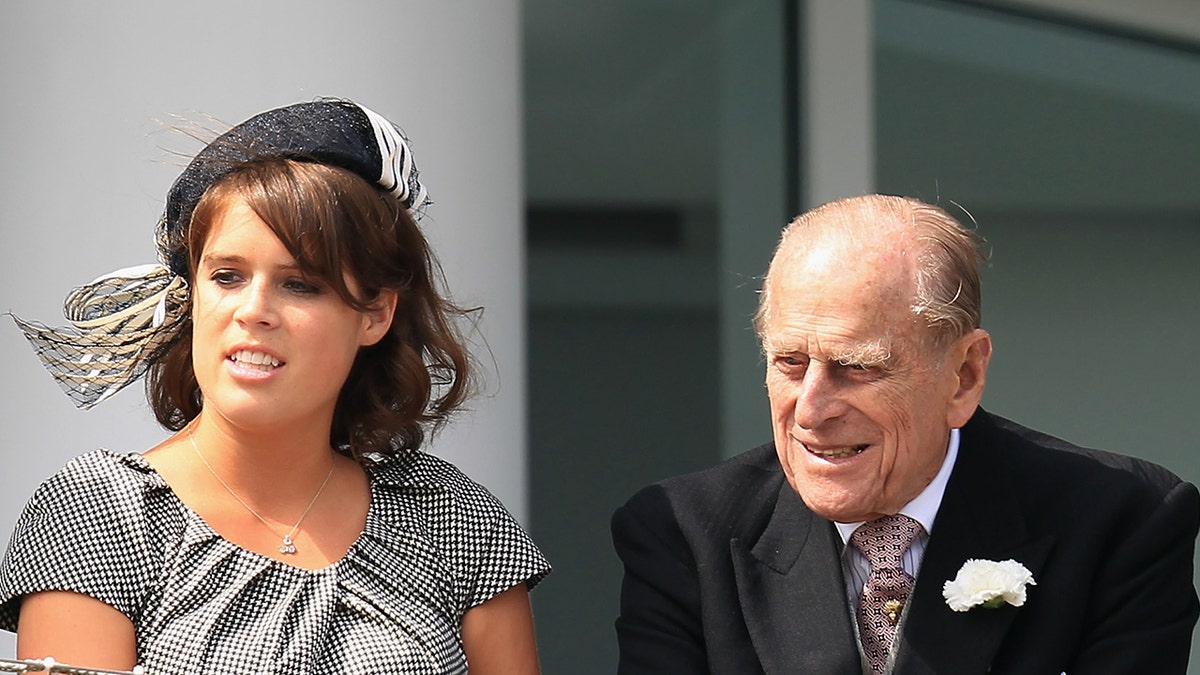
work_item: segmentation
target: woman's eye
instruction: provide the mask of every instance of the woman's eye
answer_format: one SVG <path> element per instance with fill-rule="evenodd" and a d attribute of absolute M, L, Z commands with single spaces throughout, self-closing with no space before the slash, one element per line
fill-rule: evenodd
<path fill-rule="evenodd" d="M 290 291 L 301 294 L 315 294 L 320 293 L 322 289 L 320 285 L 301 279 L 292 279 L 285 282 L 284 287 Z"/>
<path fill-rule="evenodd" d="M 217 284 L 223 286 L 231 285 L 240 280 L 240 276 L 234 272 L 227 270 L 216 270 L 210 276 L 211 280 Z"/>

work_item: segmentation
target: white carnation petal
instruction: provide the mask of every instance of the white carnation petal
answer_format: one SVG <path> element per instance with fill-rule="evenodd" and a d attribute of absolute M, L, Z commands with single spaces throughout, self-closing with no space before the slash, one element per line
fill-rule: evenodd
<path fill-rule="evenodd" d="M 963 612 L 999 597 L 1013 606 L 1022 606 L 1026 600 L 1026 589 L 1028 585 L 1036 585 L 1031 572 L 1020 563 L 1014 560 L 997 561 L 970 559 L 962 567 L 954 579 L 944 584 L 943 593 L 949 607 L 954 611 Z"/>

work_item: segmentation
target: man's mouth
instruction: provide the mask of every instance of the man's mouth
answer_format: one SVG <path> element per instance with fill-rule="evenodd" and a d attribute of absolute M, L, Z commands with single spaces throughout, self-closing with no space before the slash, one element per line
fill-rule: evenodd
<path fill-rule="evenodd" d="M 851 457 L 860 454 L 868 448 L 870 444 L 864 444 L 852 446 L 847 446 L 820 448 L 813 447 L 805 444 L 805 447 L 808 452 L 824 459 L 842 459 Z"/>
<path fill-rule="evenodd" d="M 270 371 L 282 365 L 281 361 L 270 355 L 262 352 L 257 352 L 243 349 L 235 352 L 228 357 L 228 359 L 242 366 L 256 369 L 264 371 Z"/>

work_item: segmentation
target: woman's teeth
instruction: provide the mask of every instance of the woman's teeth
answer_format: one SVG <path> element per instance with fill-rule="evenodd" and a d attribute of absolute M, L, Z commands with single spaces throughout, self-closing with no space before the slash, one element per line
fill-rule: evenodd
<path fill-rule="evenodd" d="M 268 354 L 246 350 L 240 350 L 230 355 L 229 359 L 240 364 L 240 365 L 253 367 L 264 371 L 273 369 L 282 365 L 282 362 Z"/>

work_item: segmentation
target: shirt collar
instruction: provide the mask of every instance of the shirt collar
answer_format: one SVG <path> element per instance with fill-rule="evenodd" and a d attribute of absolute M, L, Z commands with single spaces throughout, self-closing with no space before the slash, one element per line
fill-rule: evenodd
<path fill-rule="evenodd" d="M 899 512 L 912 518 L 919 522 L 927 534 L 932 534 L 932 527 L 957 457 L 960 440 L 960 431 L 956 428 L 951 429 L 947 451 L 939 472 L 920 494 L 901 508 Z M 850 523 L 834 522 L 844 544 L 848 543 L 851 535 L 864 521 Z"/>

